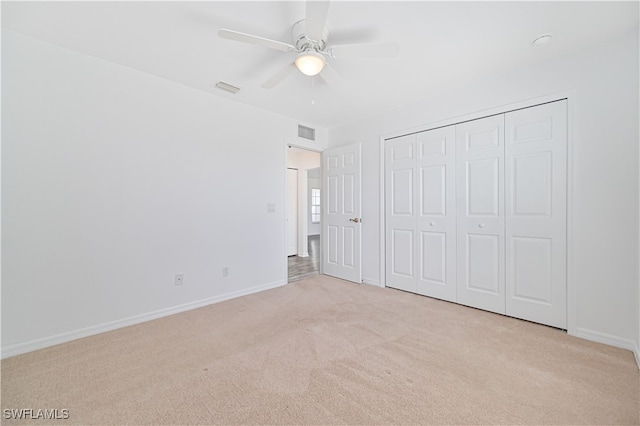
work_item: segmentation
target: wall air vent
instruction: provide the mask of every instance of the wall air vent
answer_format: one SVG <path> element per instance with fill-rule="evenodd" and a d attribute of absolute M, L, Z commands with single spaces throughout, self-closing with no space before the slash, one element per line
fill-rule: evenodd
<path fill-rule="evenodd" d="M 313 141 L 315 141 L 315 129 L 301 125 L 298 125 L 298 137 L 307 139 Z"/>
<path fill-rule="evenodd" d="M 220 89 L 229 92 L 233 94 L 237 93 L 240 89 L 240 88 L 221 81 L 219 81 L 215 86 Z"/>

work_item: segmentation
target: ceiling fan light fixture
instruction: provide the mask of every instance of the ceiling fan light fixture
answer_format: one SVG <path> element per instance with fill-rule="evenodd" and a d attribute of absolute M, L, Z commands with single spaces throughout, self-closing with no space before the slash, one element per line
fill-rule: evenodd
<path fill-rule="evenodd" d="M 301 53 L 296 57 L 295 62 L 296 67 L 304 74 L 308 76 L 314 76 L 320 73 L 324 67 L 325 63 L 325 59 L 323 55 L 317 52 L 313 51 L 306 51 Z"/>

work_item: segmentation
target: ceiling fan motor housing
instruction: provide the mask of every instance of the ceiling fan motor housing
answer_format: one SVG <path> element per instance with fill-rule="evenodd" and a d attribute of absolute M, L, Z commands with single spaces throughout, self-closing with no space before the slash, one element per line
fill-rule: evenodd
<path fill-rule="evenodd" d="M 292 28 L 292 33 L 295 47 L 298 51 L 302 52 L 310 50 L 313 50 L 317 52 L 323 52 L 327 44 L 329 33 L 329 28 L 325 25 L 321 40 L 315 40 L 309 39 L 306 35 L 306 20 L 302 19 L 294 24 Z"/>

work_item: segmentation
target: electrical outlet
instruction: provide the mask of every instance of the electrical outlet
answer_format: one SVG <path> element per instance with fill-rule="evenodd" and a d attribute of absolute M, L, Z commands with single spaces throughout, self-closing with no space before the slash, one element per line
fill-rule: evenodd
<path fill-rule="evenodd" d="M 224 277 L 228 277 L 229 275 L 229 268 L 228 266 L 224 266 L 222 269 L 222 276 Z"/>
<path fill-rule="evenodd" d="M 183 285 L 184 278 L 184 274 L 182 273 L 177 273 L 176 275 L 175 273 L 174 284 L 175 286 Z"/>

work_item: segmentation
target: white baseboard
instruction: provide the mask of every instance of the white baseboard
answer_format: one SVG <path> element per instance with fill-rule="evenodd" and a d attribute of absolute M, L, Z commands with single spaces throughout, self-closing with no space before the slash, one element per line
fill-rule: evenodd
<path fill-rule="evenodd" d="M 568 333 L 574 336 L 596 342 L 601 343 L 631 351 L 633 354 L 638 367 L 640 370 L 640 354 L 638 344 L 631 340 L 622 338 L 604 333 L 578 327 L 573 331 Z"/>
<path fill-rule="evenodd" d="M 274 282 L 254 287 L 209 298 L 191 302 L 121 319 L 51 336 L 19 343 L 2 347 L 2 359 L 82 338 L 110 331 L 132 325 L 187 311 L 247 295 L 279 287 L 287 284 L 284 280 Z"/>
<path fill-rule="evenodd" d="M 375 286 L 379 287 L 383 287 L 379 280 L 363 277 L 362 280 L 362 282 L 366 284 Z"/>

